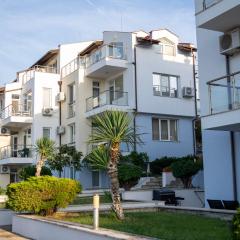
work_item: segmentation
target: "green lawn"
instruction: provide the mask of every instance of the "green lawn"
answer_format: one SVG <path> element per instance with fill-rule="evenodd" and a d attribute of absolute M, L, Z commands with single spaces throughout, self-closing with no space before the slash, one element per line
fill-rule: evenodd
<path fill-rule="evenodd" d="M 74 201 L 70 204 L 73 205 L 89 204 L 91 204 L 93 203 L 93 198 L 92 196 L 90 197 L 76 197 Z M 110 203 L 112 202 L 111 198 L 107 195 L 101 195 L 100 198 L 100 203 Z"/>
<path fill-rule="evenodd" d="M 105 214 L 101 214 L 100 219 L 100 227 L 117 230 L 130 233 L 148 236 L 157 238 L 165 240 L 231 240 L 231 227 L 229 223 L 218 219 L 209 218 L 201 216 L 186 214 L 179 213 L 161 212 L 141 212 L 135 213 L 126 213 L 126 218 L 124 222 L 119 221 L 114 217 L 113 213 Z M 66 217 L 62 218 L 62 220 L 80 223 L 83 224 L 92 225 L 92 214 L 85 214 L 81 213 L 78 217 Z"/>

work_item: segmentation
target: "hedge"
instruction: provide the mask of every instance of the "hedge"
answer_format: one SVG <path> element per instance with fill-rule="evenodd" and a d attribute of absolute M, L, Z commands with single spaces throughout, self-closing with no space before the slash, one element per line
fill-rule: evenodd
<path fill-rule="evenodd" d="M 57 211 L 58 208 L 63 208 L 69 205 L 73 201 L 77 194 L 81 192 L 81 187 L 80 183 L 76 181 L 71 179 L 51 177 L 52 176 L 43 176 L 39 177 L 32 177 L 28 178 L 28 180 L 17 183 L 10 184 L 7 189 L 8 200 L 7 203 L 7 207 L 15 211 L 20 212 L 28 212 L 43 215 L 50 215 Z"/>

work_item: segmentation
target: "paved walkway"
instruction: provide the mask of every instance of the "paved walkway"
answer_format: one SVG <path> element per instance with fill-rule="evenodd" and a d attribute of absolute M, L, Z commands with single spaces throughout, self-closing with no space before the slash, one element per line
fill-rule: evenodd
<path fill-rule="evenodd" d="M 160 202 L 124 202 L 122 203 L 123 209 L 127 210 L 128 209 L 135 209 L 142 208 L 140 209 L 147 208 L 152 208 L 162 206 L 164 205 L 164 202 L 158 201 Z M 84 205 L 71 205 L 64 209 L 60 209 L 60 211 L 65 212 L 84 212 L 84 211 L 88 212 L 93 210 L 93 205 L 91 204 L 88 204 Z M 109 210 L 111 209 L 111 204 L 100 204 L 100 211 Z"/>
<path fill-rule="evenodd" d="M 24 238 L 14 234 L 15 233 L 11 233 L 7 228 L 7 230 L 0 228 L 0 240 L 27 240 L 27 238 Z"/>

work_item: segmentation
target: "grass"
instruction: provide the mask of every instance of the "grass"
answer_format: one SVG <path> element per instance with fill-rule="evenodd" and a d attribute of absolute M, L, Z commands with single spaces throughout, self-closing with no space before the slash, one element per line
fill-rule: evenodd
<path fill-rule="evenodd" d="M 80 196 L 76 197 L 74 201 L 70 204 L 73 205 L 78 205 L 87 204 L 91 204 L 93 203 L 93 199 L 92 195 L 91 197 L 78 197 Z M 111 203 L 112 201 L 110 196 L 109 198 L 109 196 L 105 194 L 106 195 L 100 195 L 100 203 Z"/>
<path fill-rule="evenodd" d="M 131 213 L 125 213 L 126 217 L 125 221 L 120 221 L 116 219 L 113 213 L 105 214 L 100 214 L 100 227 L 136 234 L 148 236 L 166 240 L 231 240 L 231 227 L 229 223 L 225 221 L 217 219 L 194 215 L 180 213 L 160 212 L 133 212 Z M 63 217 L 60 219 L 67 221 L 79 223 L 89 225 L 93 225 L 92 216 L 93 215 L 85 213 L 86 214 L 81 213 L 76 217 Z"/>

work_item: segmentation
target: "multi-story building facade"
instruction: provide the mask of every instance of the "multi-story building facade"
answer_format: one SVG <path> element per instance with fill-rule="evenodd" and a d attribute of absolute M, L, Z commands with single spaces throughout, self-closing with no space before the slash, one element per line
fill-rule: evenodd
<path fill-rule="evenodd" d="M 196 114 L 195 97 L 195 87 L 193 69 L 193 55 L 194 47 L 189 44 L 183 44 L 179 42 L 179 37 L 164 28 L 147 33 L 143 31 L 135 32 L 122 32 L 110 31 L 104 32 L 102 40 L 72 44 L 60 45 L 58 49 L 48 53 L 29 69 L 19 74 L 16 83 L 8 84 L 19 90 L 25 106 L 29 98 L 29 116 L 23 116 L 29 120 L 24 120 L 23 133 L 27 128 L 27 123 L 31 128 L 31 145 L 41 136 L 49 136 L 59 144 L 72 144 L 85 155 L 93 148 L 86 143 L 89 135 L 94 128 L 91 124 L 92 117 L 105 111 L 115 109 L 129 112 L 136 115 L 134 125 L 142 135 L 144 145 L 140 146 L 136 145 L 132 150 L 123 145 L 122 152 L 128 152 L 135 150 L 141 152 L 147 152 L 151 160 L 164 156 L 179 156 L 194 154 L 194 136 L 193 125 Z M 66 177 L 75 177 L 83 183 L 84 188 L 101 187 L 108 187 L 108 180 L 105 173 L 83 169 L 75 174 L 72 168 L 66 168 L 62 175 Z M 44 69 L 53 67 L 57 69 L 55 73 L 38 73 L 35 65 L 44 65 Z M 35 77 L 28 81 L 21 80 L 25 72 L 34 71 Z M 1 126 L 11 128 L 11 124 L 5 126 L 3 117 Z M 49 109 L 51 110 L 50 116 L 43 116 Z M 5 106 L 12 104 L 5 100 Z M 45 88 L 51 88 L 51 94 Z M 12 143 L 14 147 L 14 136 L 12 136 Z M 19 125 L 12 122 L 12 127 Z M 5 99 L 7 99 L 7 93 L 5 89 Z M 31 97 L 23 97 L 28 93 Z M 38 74 L 43 75 L 37 78 Z M 18 135 L 22 132 L 18 130 Z"/>
<path fill-rule="evenodd" d="M 92 148 L 86 142 L 92 130 L 91 123 L 91 117 L 108 110 L 114 109 L 131 112 L 136 115 L 134 124 L 140 133 L 145 133 L 141 136 L 145 144 L 141 146 L 135 146 L 135 150 L 142 152 L 147 152 L 151 160 L 164 156 L 181 156 L 194 153 L 193 130 L 193 120 L 195 116 L 195 104 L 192 90 L 188 96 L 185 88 L 194 89 L 192 57 L 190 45 L 180 45 L 178 37 L 169 31 L 164 29 L 153 31 L 149 34 L 142 31 L 138 32 L 104 32 L 102 41 L 94 41 L 85 49 L 79 53 L 78 57 L 62 68 L 62 90 L 67 96 L 66 101 L 62 103 L 62 112 L 66 113 L 62 118 L 62 125 L 66 127 L 66 134 L 62 136 L 62 143 L 68 143 L 74 141 L 77 148 L 85 154 Z M 86 187 L 96 186 L 105 187 L 107 182 L 104 173 L 89 172 L 90 180 L 80 171 L 78 177 Z M 122 150 L 127 152 L 132 150 L 122 146 Z M 72 131 L 76 132 L 73 137 Z M 74 114 L 71 113 L 74 108 Z"/>
<path fill-rule="evenodd" d="M 59 124 L 59 112 L 58 103 L 55 98 L 59 92 L 60 70 L 67 62 L 76 57 L 78 52 L 87 45 L 78 44 L 72 44 L 60 45 L 58 49 L 50 50 L 28 69 L 18 72 L 16 80 L 7 84 L 2 92 L 0 99 L 2 106 L 0 127 L 1 125 L 1 133 L 8 137 L 8 143 L 1 144 L 0 159 L 0 184 L 5 185 L 7 178 L 9 182 L 19 181 L 18 174 L 20 169 L 24 166 L 36 163 L 37 157 L 34 148 L 36 140 L 42 137 L 49 137 L 55 141 L 57 138 L 56 128 Z M 70 49 L 75 49 L 75 56 L 73 50 Z"/>
<path fill-rule="evenodd" d="M 204 168 L 205 199 L 233 200 L 240 200 L 240 132 L 240 69 L 240 27 L 240 22 L 239 18 L 240 10 L 240 4 L 239 0 L 195 0 L 197 36 L 199 64 L 200 90 L 201 98 L 201 113 L 202 129 Z"/>

